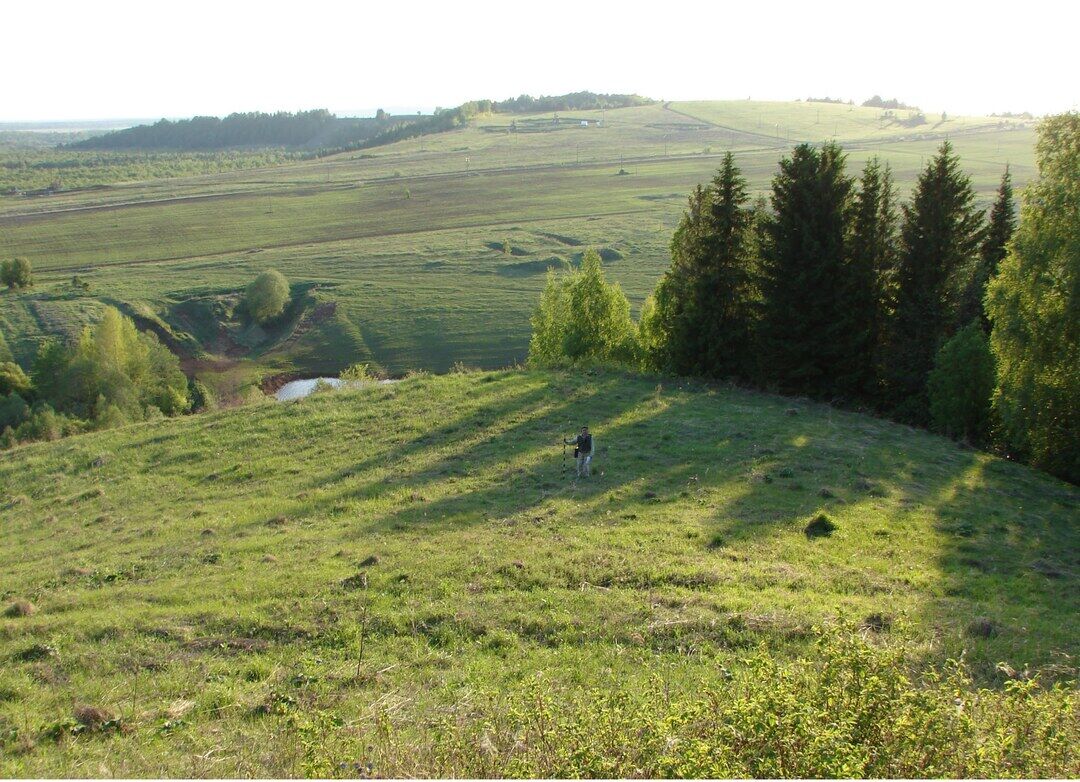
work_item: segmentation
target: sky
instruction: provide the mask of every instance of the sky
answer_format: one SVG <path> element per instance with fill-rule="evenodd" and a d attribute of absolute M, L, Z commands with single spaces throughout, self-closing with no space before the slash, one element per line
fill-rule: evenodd
<path fill-rule="evenodd" d="M 783 100 L 828 96 L 861 101 L 874 94 L 957 115 L 1026 110 L 1040 115 L 1080 108 L 1080 66 L 1074 46 L 1080 17 L 1078 0 L 965 1 L 747 2 L 595 2 L 584 0 L 418 2 L 241 1 L 55 0 L 0 5 L 4 78 L 0 82 L 0 121 L 180 117 L 262 111 L 326 108 L 341 115 L 371 115 L 376 108 L 412 111 L 454 106 L 468 100 L 578 91 L 629 92 L 664 100 L 727 99 Z"/>

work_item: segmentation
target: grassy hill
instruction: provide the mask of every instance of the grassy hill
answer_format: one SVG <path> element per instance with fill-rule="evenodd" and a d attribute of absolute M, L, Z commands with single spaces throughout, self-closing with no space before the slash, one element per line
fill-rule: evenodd
<path fill-rule="evenodd" d="M 0 621 L 0 775 L 29 775 L 554 774 L 703 773 L 1076 775 L 1076 691 L 1024 695 L 1074 677 L 1078 644 L 1078 491 L 1047 476 L 902 426 L 797 400 L 602 372 L 585 375 L 513 371 L 411 377 L 397 384 L 316 395 L 299 403 L 258 405 L 16 448 L 0 456 L 0 594 L 10 609 Z M 961 656 L 984 691 L 948 690 L 938 721 L 910 723 L 903 714 L 867 712 L 886 680 Z M 841 753 L 835 731 L 807 715 L 810 733 L 796 733 L 813 696 L 838 685 L 831 671 L 848 682 L 843 710 L 872 726 L 910 726 L 921 755 Z M 783 717 L 771 754 L 753 743 L 771 729 L 763 722 L 729 758 L 708 749 L 739 744 L 732 734 L 694 743 L 689 737 L 725 722 L 703 718 L 728 700 Z M 577 483 L 567 474 L 558 438 L 589 422 L 597 438 L 596 476 Z M 862 628 L 863 638 L 826 667 L 813 628 L 839 622 Z M 984 765 L 968 759 L 968 745 L 930 749 L 968 731 L 966 719 L 982 727 Z M 801 677 L 819 677 L 786 707 L 777 704 Z M 924 695 L 889 702 L 924 716 Z M 829 535 L 808 524 L 822 513 L 835 527 Z M 698 710 L 684 706 L 702 693 L 717 693 Z M 1010 713 L 1027 725 L 994 731 Z M 1003 735 L 1008 761 L 994 759 Z"/>
<path fill-rule="evenodd" d="M 849 151 L 852 174 L 874 153 L 889 160 L 905 197 L 921 166 L 946 136 L 953 142 L 984 203 L 989 203 L 1007 161 L 1019 187 L 1033 174 L 1033 123 L 1002 118 L 933 118 L 924 126 L 906 128 L 876 109 L 825 104 L 731 101 L 658 104 L 617 109 L 552 113 L 484 115 L 458 130 L 318 160 L 111 186 L 38 198 L 0 197 L 0 257 L 27 256 L 39 274 L 35 292 L 0 295 L 0 328 L 23 361 L 55 325 L 73 325 L 107 298 L 128 312 L 144 312 L 172 331 L 206 380 L 228 390 L 272 373 L 314 374 L 369 360 L 394 373 L 420 368 L 442 371 L 459 361 L 489 369 L 524 359 L 532 310 L 548 267 L 573 263 L 586 245 L 617 251 L 607 271 L 639 305 L 669 262 L 668 242 L 693 186 L 712 177 L 723 153 L 733 149 L 754 190 L 765 192 L 780 157 L 796 142 L 838 137 Z M 184 314 L 209 297 L 234 297 L 260 270 L 277 268 L 335 317 L 315 322 L 299 318 L 300 338 L 281 332 L 246 350 L 208 343 L 195 336 Z M 92 285 L 89 294 L 73 293 L 68 282 L 75 273 Z"/>

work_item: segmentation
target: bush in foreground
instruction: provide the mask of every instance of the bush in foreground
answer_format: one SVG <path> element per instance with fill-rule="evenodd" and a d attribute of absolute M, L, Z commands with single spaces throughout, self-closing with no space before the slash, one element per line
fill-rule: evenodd
<path fill-rule="evenodd" d="M 990 776 L 1075 777 L 1080 768 L 1074 749 L 1080 739 L 1076 690 L 1064 684 L 1044 689 L 1037 680 L 1010 680 L 1002 691 L 974 689 L 962 663 L 954 662 L 913 679 L 902 651 L 877 646 L 851 630 L 825 632 L 816 657 L 784 664 L 762 649 L 736 675 L 721 669 L 716 683 L 702 685 L 694 694 L 673 694 L 659 677 L 642 693 L 596 689 L 568 699 L 548 690 L 540 680 L 506 705 L 469 718 L 447 717 L 433 728 L 433 742 L 416 768 L 407 765 L 384 770 L 390 773 L 420 771 L 437 775 L 551 777 L 969 777 Z"/>

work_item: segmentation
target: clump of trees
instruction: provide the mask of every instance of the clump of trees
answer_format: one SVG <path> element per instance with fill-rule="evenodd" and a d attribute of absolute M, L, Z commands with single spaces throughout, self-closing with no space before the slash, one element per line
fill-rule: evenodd
<path fill-rule="evenodd" d="M 584 253 L 580 268 L 561 276 L 551 269 L 537 309 L 532 317 L 533 333 L 529 348 L 529 364 L 551 366 L 568 362 L 631 363 L 636 361 L 637 329 L 631 318 L 629 302 L 619 285 L 606 280 L 599 255 L 591 249 Z"/>
<path fill-rule="evenodd" d="M 902 102 L 895 98 L 887 100 L 883 99 L 880 95 L 875 95 L 860 104 L 864 107 L 871 107 L 892 110 L 905 110 L 918 111 L 918 107 L 913 105 L 909 105 Z"/>
<path fill-rule="evenodd" d="M 188 381 L 180 368 L 178 359 L 151 333 L 140 333 L 132 321 L 113 308 L 107 307 L 97 325 L 85 328 L 73 342 L 66 343 L 54 337 L 42 342 L 28 376 L 19 365 L 8 360 L 0 365 L 0 445 L 7 447 L 19 442 L 56 439 L 67 434 L 184 413 L 192 407 Z"/>
<path fill-rule="evenodd" d="M 596 349 L 606 358 L 622 357 L 648 369 L 728 379 L 754 386 L 874 409 L 903 422 L 925 426 L 1024 459 L 1068 480 L 1080 482 L 1080 202 L 1080 115 L 1073 113 L 1043 121 L 1038 148 L 1039 178 L 1028 187 L 1018 230 L 1010 176 L 1007 168 L 988 218 L 976 205 L 974 190 L 948 141 L 920 173 L 910 201 L 898 208 L 889 167 L 872 158 L 857 179 L 847 174 L 844 152 L 834 143 L 798 146 L 780 162 L 768 203 L 748 199 L 746 182 L 729 153 L 711 184 L 696 187 L 671 242 L 671 265 L 641 309 L 638 332 L 613 307 L 611 321 L 592 321 L 571 306 L 557 279 L 551 277 L 534 320 L 533 361 L 550 364 L 582 357 L 569 344 L 613 344 L 598 337 L 601 327 L 619 334 L 619 351 Z"/>
<path fill-rule="evenodd" d="M 254 321 L 260 324 L 265 324 L 277 317 L 283 312 L 290 299 L 290 287 L 288 282 L 282 274 L 275 270 L 268 270 L 259 275 L 246 289 L 244 301 L 247 311 Z"/>
<path fill-rule="evenodd" d="M 21 257 L 0 262 L 0 282 L 10 289 L 15 289 L 31 287 L 33 283 L 32 265 L 29 260 Z"/>

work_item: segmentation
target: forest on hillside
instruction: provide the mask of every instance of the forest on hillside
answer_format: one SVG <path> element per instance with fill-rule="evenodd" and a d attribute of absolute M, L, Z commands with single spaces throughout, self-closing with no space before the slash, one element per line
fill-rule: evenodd
<path fill-rule="evenodd" d="M 110 150 L 131 149 L 154 150 L 209 150 L 242 147 L 300 147 L 314 145 L 331 146 L 377 135 L 386 125 L 387 119 L 367 119 L 339 118 L 325 109 L 317 109 L 309 111 L 265 113 L 257 112 L 235 113 L 223 118 L 204 116 L 174 121 L 162 119 L 151 125 L 142 125 L 97 136 L 72 144 L 72 148 L 82 150 Z"/>
<path fill-rule="evenodd" d="M 475 115 L 494 113 L 521 113 L 618 108 L 650 104 L 656 101 L 636 95 L 601 94 L 584 91 L 558 96 L 520 96 L 502 101 L 482 100 L 468 102 L 452 109 L 438 109 L 431 115 L 391 115 L 380 109 L 375 118 L 342 118 L 322 108 L 307 111 L 270 113 L 252 112 L 231 114 L 223 118 L 202 116 L 179 120 L 162 119 L 155 123 L 120 130 L 71 143 L 68 148 L 79 150 L 150 150 L 199 151 L 263 147 L 307 148 L 335 152 L 385 144 L 422 134 L 439 133 L 459 126 Z"/>

